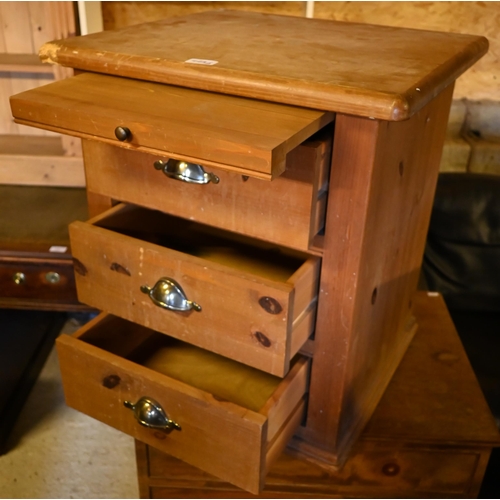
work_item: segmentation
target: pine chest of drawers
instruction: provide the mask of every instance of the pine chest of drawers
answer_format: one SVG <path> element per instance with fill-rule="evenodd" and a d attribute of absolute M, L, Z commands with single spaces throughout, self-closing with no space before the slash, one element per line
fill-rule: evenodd
<path fill-rule="evenodd" d="M 375 408 L 417 328 L 412 309 L 455 79 L 487 51 L 487 40 L 477 37 L 220 10 L 50 43 L 41 48 L 42 59 L 77 69 L 78 76 L 10 98 L 16 122 L 82 137 L 91 221 L 72 224 L 70 230 L 79 299 L 106 312 L 72 338 L 61 338 L 58 343 L 68 403 L 149 444 L 253 493 L 261 491 L 267 470 L 288 442 L 300 454 L 330 465 L 341 466 Z M 254 394 L 257 402 L 240 399 L 241 394 Z"/>

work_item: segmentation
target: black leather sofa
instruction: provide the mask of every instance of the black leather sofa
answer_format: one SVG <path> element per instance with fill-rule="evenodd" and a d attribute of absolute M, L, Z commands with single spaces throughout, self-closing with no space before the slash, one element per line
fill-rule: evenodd
<path fill-rule="evenodd" d="M 422 271 L 428 290 L 442 293 L 487 401 L 500 429 L 500 176 L 493 175 L 462 173 L 441 173 L 439 177 L 423 262 Z M 480 495 L 483 498 L 500 498 L 500 449 L 494 449 Z"/>

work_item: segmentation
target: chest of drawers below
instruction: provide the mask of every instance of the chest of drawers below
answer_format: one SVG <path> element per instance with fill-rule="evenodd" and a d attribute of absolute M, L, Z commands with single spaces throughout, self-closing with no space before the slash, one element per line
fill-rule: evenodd
<path fill-rule="evenodd" d="M 437 446 L 416 445 L 402 446 L 388 442 L 370 442 L 362 439 L 341 472 L 328 472 L 316 465 L 284 452 L 275 463 L 268 474 L 265 487 L 258 498 L 472 498 L 476 496 L 485 460 L 490 452 L 479 448 L 468 448 L 459 447 L 441 448 Z M 141 498 L 250 498 L 254 496 L 142 443 L 136 442 L 136 448 Z"/>

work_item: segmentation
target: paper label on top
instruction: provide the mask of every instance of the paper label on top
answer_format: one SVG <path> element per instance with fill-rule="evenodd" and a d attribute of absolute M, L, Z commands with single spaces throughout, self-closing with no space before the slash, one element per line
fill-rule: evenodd
<path fill-rule="evenodd" d="M 65 253 L 68 249 L 68 247 L 66 246 L 60 246 L 54 245 L 49 248 L 49 252 L 61 253 Z"/>
<path fill-rule="evenodd" d="M 210 66 L 213 65 L 218 64 L 218 61 L 214 60 L 202 59 L 193 58 L 185 61 L 185 63 L 189 63 L 202 65 L 206 65 Z"/>

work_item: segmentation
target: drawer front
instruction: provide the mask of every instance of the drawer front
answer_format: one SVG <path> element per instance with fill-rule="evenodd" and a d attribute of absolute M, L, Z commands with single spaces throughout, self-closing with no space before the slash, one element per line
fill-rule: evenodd
<path fill-rule="evenodd" d="M 420 447 L 396 450 L 397 443 L 381 442 L 375 447 L 361 441 L 356 453 L 349 459 L 341 471 L 325 474 L 325 470 L 314 464 L 283 453 L 270 470 L 262 494 L 263 498 L 275 497 L 286 498 L 308 497 L 315 498 L 331 497 L 352 498 L 470 498 L 474 496 L 475 476 L 480 457 L 480 450 L 452 449 L 444 450 Z M 137 464 L 148 463 L 147 474 L 139 475 L 140 491 L 151 491 L 151 498 L 227 497 L 235 498 L 246 497 L 245 492 L 223 483 L 217 479 L 156 449 L 137 443 Z M 210 489 L 203 489 L 205 484 L 210 484 Z"/>
<path fill-rule="evenodd" d="M 291 359 L 312 333 L 314 327 L 320 258 L 303 254 L 301 259 L 293 260 L 291 267 L 286 269 L 286 278 L 275 274 L 278 264 L 285 258 L 285 254 L 277 254 L 273 251 L 264 253 L 267 259 L 273 256 L 274 262 L 271 266 L 266 262 L 240 262 L 240 255 L 229 248 L 214 247 L 220 262 L 213 261 L 209 250 L 206 257 L 186 253 L 119 233 L 117 228 L 121 222 L 128 228 L 149 224 L 160 226 L 165 231 L 176 222 L 181 225 L 181 230 L 168 234 L 167 241 L 170 245 L 188 235 L 202 242 L 210 240 L 210 233 L 204 233 L 206 227 L 137 207 L 119 206 L 88 223 L 74 222 L 70 227 L 70 237 L 75 264 L 76 280 L 79 300 L 84 303 L 270 373 L 280 376 L 287 374 Z M 184 312 L 161 307 L 151 299 L 165 283 L 161 278 L 173 279 L 181 287 L 186 299 L 196 304 Z M 245 245 L 237 247 L 252 255 L 259 250 Z M 264 274 L 257 274 L 253 269 L 261 264 L 265 265 Z M 153 291 L 146 295 L 144 286 Z"/>
<path fill-rule="evenodd" d="M 213 166 L 220 166 L 243 174 L 269 179 L 277 177 L 284 171 L 286 154 L 333 120 L 335 116 L 331 113 L 147 82 L 89 73 L 80 75 L 11 97 L 12 112 L 17 122 L 91 139 L 96 139 L 134 149 L 153 152 Z"/>
<path fill-rule="evenodd" d="M 131 151 L 94 141 L 83 141 L 87 186 L 90 191 L 116 199 L 163 211 L 181 217 L 301 250 L 308 250 L 311 239 L 324 227 L 327 188 L 331 146 L 331 134 L 324 134 L 320 139 L 307 141 L 288 154 L 286 172 L 271 183 L 212 167 L 210 173 L 216 175 L 220 182 L 203 184 L 189 183 L 168 177 L 153 166 L 161 157 Z"/>
<path fill-rule="evenodd" d="M 0 297 L 4 297 L 20 299 L 42 299 L 46 301 L 52 301 L 78 304 L 72 262 L 68 259 L 47 259 L 25 258 L 16 257 L 12 258 L 0 257 Z"/>
<path fill-rule="evenodd" d="M 72 336 L 64 335 L 56 340 L 65 394 L 68 405 L 161 450 L 253 493 L 257 493 L 262 487 L 266 471 L 272 461 L 281 451 L 298 426 L 303 415 L 304 400 L 307 384 L 308 361 L 304 358 L 298 360 L 286 378 L 281 382 L 261 411 L 253 411 L 217 397 L 125 358 L 145 346 L 153 332 L 121 319 L 102 314 Z M 143 397 L 151 398 L 161 405 L 168 418 L 177 423 L 180 428 L 169 431 L 140 425 L 132 410 L 125 406 L 125 402 L 137 403 Z"/>

